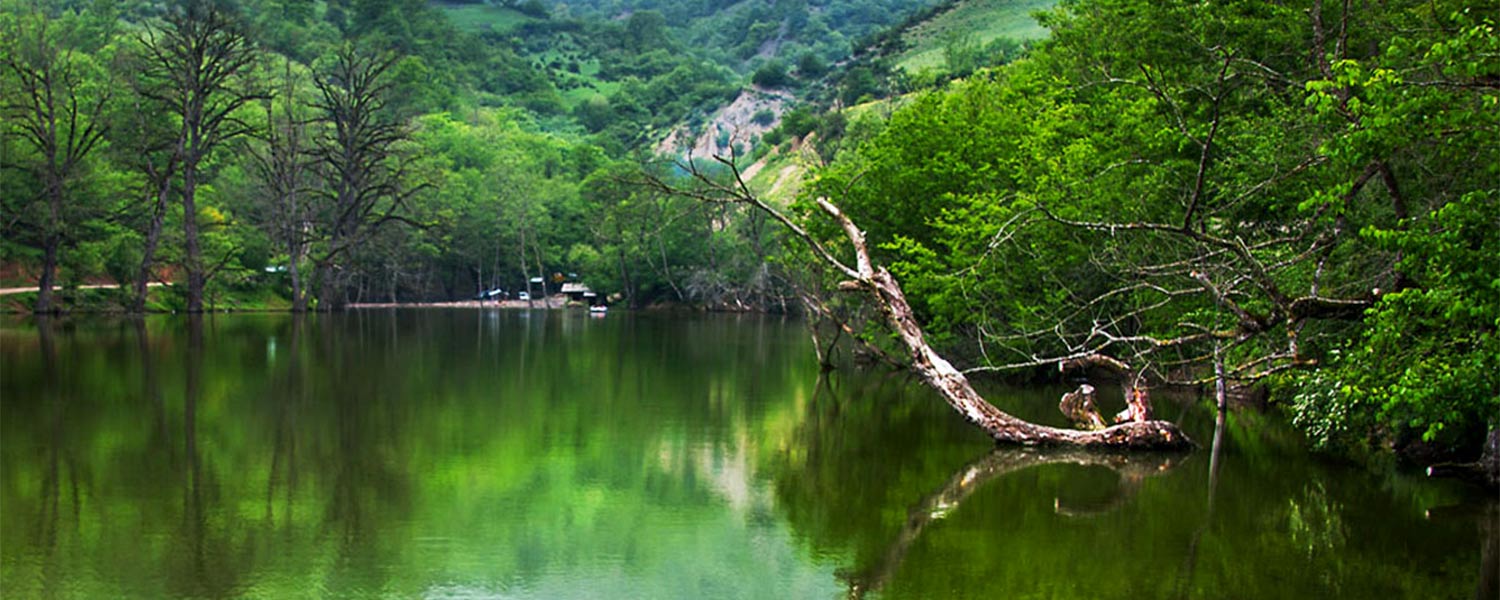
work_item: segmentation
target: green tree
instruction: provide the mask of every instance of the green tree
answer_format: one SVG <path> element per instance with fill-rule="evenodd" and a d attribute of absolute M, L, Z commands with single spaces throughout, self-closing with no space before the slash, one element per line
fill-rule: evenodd
<path fill-rule="evenodd" d="M 198 193 L 203 165 L 222 144 L 251 132 L 251 126 L 240 119 L 239 110 L 264 96 L 250 87 L 249 77 L 259 56 L 242 17 L 221 3 L 208 0 L 188 0 L 172 7 L 161 23 L 148 28 L 142 41 L 147 55 L 143 77 L 151 82 L 141 88 L 144 94 L 165 106 L 181 123 L 174 146 L 182 174 L 181 193 L 184 233 L 184 264 L 187 280 L 187 312 L 201 312 L 208 269 L 200 244 Z"/>
<path fill-rule="evenodd" d="M 88 55 L 75 50 L 71 37 L 74 18 L 54 23 L 50 16 L 35 12 L 18 16 L 0 31 L 0 46 L 6 49 L 0 60 L 0 108 L 5 116 L 3 138 L 19 140 L 15 153 L 8 152 L 4 167 L 17 167 L 34 177 L 34 188 L 6 197 L 7 237 L 34 238 L 42 253 L 42 269 L 34 312 L 43 313 L 53 310 L 52 294 L 62 249 L 77 233 L 86 209 L 79 200 L 80 178 L 85 172 L 88 159 L 104 141 L 108 124 L 104 114 L 114 88 Z"/>
<path fill-rule="evenodd" d="M 752 76 L 752 82 L 758 86 L 768 88 L 778 88 L 786 86 L 790 81 L 786 65 L 778 60 L 770 60 L 757 69 Z"/>
<path fill-rule="evenodd" d="M 1389 432 L 1401 446 L 1421 440 L 1442 449 L 1468 451 L 1497 429 L 1500 400 L 1495 373 L 1500 355 L 1500 309 L 1495 292 L 1500 275 L 1490 257 L 1500 250 L 1495 233 L 1500 213 L 1500 152 L 1493 143 L 1493 132 L 1500 128 L 1495 80 L 1500 77 L 1500 38 L 1494 18 L 1461 4 L 1407 6 L 1387 17 L 1411 33 L 1384 41 L 1378 54 L 1358 58 L 1333 54 L 1320 67 L 1327 78 L 1311 83 L 1311 102 L 1340 134 L 1325 146 L 1330 161 L 1357 169 L 1387 189 L 1389 218 L 1360 227 L 1358 235 L 1395 262 L 1385 292 L 1365 316 L 1363 330 L 1329 357 L 1333 368 L 1303 377 L 1296 403 L 1296 418 L 1323 443 L 1355 446 L 1375 432 Z"/>

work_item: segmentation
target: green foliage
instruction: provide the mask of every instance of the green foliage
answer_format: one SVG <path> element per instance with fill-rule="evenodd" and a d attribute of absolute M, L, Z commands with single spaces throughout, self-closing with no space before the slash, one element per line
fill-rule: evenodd
<path fill-rule="evenodd" d="M 817 78 L 821 77 L 827 73 L 829 69 L 828 65 L 818 54 L 811 52 L 804 52 L 797 60 L 797 72 L 799 77 L 806 78 Z"/>
<path fill-rule="evenodd" d="M 778 88 L 786 85 L 791 81 L 785 64 L 778 60 L 772 60 L 767 62 L 755 71 L 751 79 L 755 85 L 767 88 Z"/>
<path fill-rule="evenodd" d="M 269 288 L 290 296 L 293 266 L 305 293 L 339 256 L 334 293 L 350 299 L 380 295 L 407 300 L 470 297 L 475 289 L 514 288 L 529 273 L 576 272 L 608 293 L 610 285 L 631 286 L 633 302 L 686 298 L 672 289 L 689 274 L 730 265 L 743 271 L 738 253 L 751 254 L 731 230 L 704 236 L 706 216 L 677 201 L 652 217 L 678 219 L 667 229 L 639 214 L 627 219 L 635 229 L 599 229 L 612 215 L 598 215 L 580 193 L 580 183 L 601 168 L 623 176 L 613 159 L 657 142 L 665 132 L 737 95 L 742 77 L 678 43 L 679 27 L 659 11 L 635 10 L 628 19 L 574 18 L 533 1 L 493 7 L 434 5 L 418 0 L 370 0 L 322 4 L 297 0 L 247 0 L 232 6 L 251 26 L 259 67 L 240 82 L 273 98 L 233 112 L 231 132 L 255 137 L 229 139 L 197 169 L 197 215 L 181 214 L 179 159 L 171 148 L 182 123 L 151 97 L 172 92 L 171 80 L 142 81 L 137 31 L 163 14 L 144 4 L 95 3 L 83 11 L 66 2 L 0 4 L 0 27 L 26 17 L 67 35 L 51 42 L 91 74 L 87 83 L 70 87 L 86 100 L 104 90 L 119 91 L 104 112 L 111 134 L 69 178 L 68 199 L 56 212 L 40 201 L 40 179 L 12 167 L 37 157 L 11 135 L 0 136 L 6 162 L 0 180 L 7 217 L 3 261 L 34 271 L 45 239 L 60 240 L 59 274 L 69 283 L 106 280 L 127 283 L 136 277 L 153 222 L 162 224 L 152 272 L 171 273 L 185 261 L 184 222 L 197 222 L 209 303 Z M 338 176 L 328 171 L 330 151 L 313 151 L 313 141 L 334 136 L 327 116 L 309 107 L 328 100 L 309 75 L 335 50 L 350 45 L 391 50 L 396 61 L 377 78 L 380 101 L 372 122 L 398 141 L 408 130 L 416 136 L 377 162 L 402 176 L 342 196 L 369 195 L 357 228 L 330 226 Z M 272 145 L 284 149 L 294 128 L 301 142 L 274 161 Z M 166 181 L 166 211 L 155 209 L 157 180 Z M 350 235 L 361 241 L 344 251 L 332 240 Z M 628 240 L 631 263 L 618 261 Z M 111 69 L 121 76 L 102 85 Z M 742 276 L 721 278 L 736 287 Z"/>
<path fill-rule="evenodd" d="M 1021 61 L 906 98 L 888 120 L 861 121 L 802 195 L 832 197 L 866 232 L 878 258 L 897 274 L 932 337 L 966 365 L 999 365 L 1098 349 L 1150 369 L 1157 360 L 1174 366 L 1161 377 L 1204 378 L 1206 358 L 1221 346 L 1234 378 L 1251 380 L 1295 368 L 1319 367 L 1290 378 L 1295 418 L 1319 444 L 1348 447 L 1381 432 L 1457 448 L 1495 422 L 1497 348 L 1495 238 L 1500 157 L 1493 142 L 1499 111 L 1491 82 L 1500 74 L 1493 18 L 1459 4 L 1350 7 L 1353 26 L 1336 48 L 1331 28 L 1320 40 L 1305 26 L 1308 7 L 1263 3 L 1202 3 L 1068 2 L 1042 18 L 1053 37 Z M 949 70 L 968 72 L 982 63 L 977 39 L 960 33 L 945 38 Z M 849 70 L 839 94 L 846 105 L 876 96 L 875 68 Z M 808 224 L 836 248 L 842 233 L 815 220 Z M 810 131 L 793 112 L 784 121 L 782 132 Z M 1342 7 L 1323 5 L 1325 27 L 1340 22 Z M 1305 50 L 1319 43 L 1328 63 L 1307 60 Z"/>
<path fill-rule="evenodd" d="M 1365 316 L 1361 333 L 1349 340 L 1345 354 L 1327 368 L 1342 383 L 1324 394 L 1327 404 L 1357 408 L 1328 414 L 1317 406 L 1298 405 L 1299 415 L 1309 414 L 1346 434 L 1335 442 L 1350 445 L 1378 431 L 1400 443 L 1419 438 L 1441 448 L 1466 447 L 1498 424 L 1500 383 L 1494 372 L 1500 365 L 1500 294 L 1500 273 L 1493 258 L 1500 250 L 1495 233 L 1500 213 L 1500 154 L 1492 142 L 1500 99 L 1468 84 L 1500 76 L 1499 41 L 1493 18 L 1481 16 L 1468 7 L 1451 11 L 1438 5 L 1432 13 L 1419 9 L 1398 16 L 1441 25 L 1446 35 L 1395 37 L 1383 45 L 1380 55 L 1332 63 L 1331 78 L 1310 82 L 1308 104 L 1331 122 L 1349 124 L 1345 132 L 1322 146 L 1329 159 L 1350 164 L 1386 159 L 1403 179 L 1394 218 L 1368 224 L 1358 232 L 1372 247 L 1397 258 L 1398 281 Z M 1437 170 L 1401 167 L 1431 162 L 1445 166 Z"/>
<path fill-rule="evenodd" d="M 1473 440 L 1488 428 L 1500 425 L 1500 328 L 1500 265 L 1493 258 L 1500 255 L 1500 238 L 1495 235 L 1500 223 L 1500 191 L 1471 193 L 1398 230 L 1368 229 L 1364 234 L 1375 239 L 1377 245 L 1401 254 L 1399 268 L 1417 281 L 1417 286 L 1385 294 L 1365 319 L 1365 330 L 1335 371 L 1348 382 L 1336 388 L 1334 403 L 1363 405 L 1379 424 L 1448 446 Z"/>

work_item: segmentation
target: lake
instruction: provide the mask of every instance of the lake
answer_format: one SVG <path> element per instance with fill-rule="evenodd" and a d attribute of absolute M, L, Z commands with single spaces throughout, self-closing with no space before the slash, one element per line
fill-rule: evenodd
<path fill-rule="evenodd" d="M 499 310 L 380 310 L 316 316 L 234 315 L 0 320 L 0 598 L 25 598 L 960 598 L 1483 598 L 1496 594 L 1497 528 L 1484 492 L 1391 469 L 1374 471 L 1313 456 L 1278 417 L 1247 410 L 1232 412 L 1220 428 L 1206 402 L 1157 402 L 1156 415 L 1177 421 L 1202 446 L 1192 453 L 1130 456 L 998 449 L 905 373 L 850 369 L 821 375 L 802 323 L 782 317 Z M 982 388 L 1004 410 L 1057 425 L 1060 387 Z"/>

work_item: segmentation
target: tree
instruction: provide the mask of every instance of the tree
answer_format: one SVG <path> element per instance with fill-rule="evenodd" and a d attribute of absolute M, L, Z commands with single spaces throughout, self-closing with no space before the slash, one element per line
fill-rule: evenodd
<path fill-rule="evenodd" d="M 155 98 L 165 97 L 161 89 L 153 87 L 167 84 L 147 77 L 129 78 L 131 93 L 128 106 L 118 111 L 117 130 L 123 132 L 114 143 L 118 163 L 136 172 L 140 176 L 139 203 L 144 215 L 142 242 L 131 280 L 131 292 L 127 307 L 128 312 L 140 313 L 145 311 L 149 283 L 156 275 L 156 265 L 181 158 L 176 148 L 181 124 L 161 115 L 171 113 L 169 106 Z M 136 72 L 144 72 L 149 65 L 143 53 L 144 45 L 137 44 L 126 51 L 123 63 Z"/>
<path fill-rule="evenodd" d="M 1500 436 L 1500 395 L 1496 394 L 1500 352 L 1500 306 L 1494 290 L 1500 274 L 1492 257 L 1500 248 L 1495 232 L 1500 221 L 1500 152 L 1492 141 L 1500 119 L 1495 109 L 1500 93 L 1500 39 L 1495 18 L 1465 5 L 1415 5 L 1388 17 L 1414 33 L 1390 38 L 1376 55 L 1349 56 L 1333 53 L 1318 65 L 1324 77 L 1313 83 L 1311 100 L 1330 125 L 1343 131 L 1326 145 L 1330 161 L 1361 171 L 1371 184 L 1387 189 L 1390 218 L 1357 227 L 1358 237 L 1393 263 L 1376 302 L 1363 316 L 1362 329 L 1324 354 L 1326 367 L 1296 379 L 1295 420 L 1309 431 L 1315 443 L 1339 447 L 1359 446 L 1374 438 L 1403 447 L 1428 446 L 1462 460 L 1487 447 L 1490 462 L 1476 471 L 1481 480 L 1500 484 L 1496 439 Z"/>
<path fill-rule="evenodd" d="M 161 103 L 181 122 L 174 147 L 182 176 L 181 197 L 184 214 L 184 266 L 187 272 L 187 312 L 201 312 L 208 271 L 200 246 L 197 195 L 204 162 L 221 144 L 252 131 L 252 127 L 238 117 L 238 110 L 265 96 L 250 88 L 247 78 L 259 55 L 241 17 L 231 12 L 229 7 L 213 0 L 187 0 L 182 4 L 173 6 L 161 24 L 149 27 L 141 40 L 148 56 L 142 76 L 149 82 L 141 93 Z"/>
<path fill-rule="evenodd" d="M 280 89 L 265 105 L 267 126 L 264 131 L 263 145 L 252 151 L 253 167 L 263 190 L 264 212 L 262 219 L 271 237 L 287 255 L 287 270 L 291 285 L 292 303 L 291 310 L 298 313 L 307 311 L 308 294 L 303 284 L 300 268 L 306 254 L 308 239 L 308 196 L 312 185 L 311 176 L 315 165 L 309 147 L 307 119 L 298 112 L 299 81 L 288 58 L 285 64 Z"/>
<path fill-rule="evenodd" d="M 393 54 L 366 52 L 349 43 L 340 48 L 313 75 L 319 98 L 313 103 L 327 126 L 315 142 L 314 151 L 323 185 L 317 192 L 322 200 L 314 209 L 316 237 L 320 244 L 313 257 L 319 286 L 318 311 L 329 311 L 344 305 L 337 286 L 342 255 L 370 238 L 380 227 L 391 222 L 410 222 L 405 215 L 409 199 L 426 185 L 410 185 L 409 163 L 402 149 L 410 136 L 406 124 L 387 106 L 394 87 L 388 73 L 399 57 Z"/>
<path fill-rule="evenodd" d="M 35 232 L 44 256 L 34 312 L 43 313 L 53 310 L 52 295 L 61 249 L 70 237 L 70 228 L 78 224 L 74 194 L 86 160 L 101 144 L 108 130 L 103 114 L 112 96 L 112 86 L 104 82 L 87 55 L 74 51 L 65 24 L 54 24 L 51 18 L 38 12 L 20 16 L 13 25 L 0 33 L 0 47 L 8 48 L 3 58 L 4 79 L 0 79 L 0 108 L 5 116 L 5 136 L 16 135 L 28 151 L 18 166 L 33 176 L 40 189 L 16 206 L 7 201 L 6 212 Z M 7 224 L 8 231 L 21 223 Z"/>
<path fill-rule="evenodd" d="M 718 161 L 731 171 L 731 181 L 721 181 L 689 164 L 696 186 L 691 188 L 675 188 L 660 179 L 650 179 L 647 183 L 664 191 L 713 203 L 731 203 L 749 206 L 770 216 L 810 249 L 815 259 L 843 279 L 838 285 L 841 290 L 861 293 L 874 302 L 886 325 L 909 356 L 909 367 L 967 421 L 985 431 L 998 443 L 1026 445 L 1064 445 L 1148 449 L 1177 449 L 1189 447 L 1193 444 L 1172 422 L 1147 420 L 1144 415 L 1123 424 L 1091 431 L 1065 430 L 1032 423 L 999 410 L 977 393 L 965 375 L 931 347 L 901 286 L 891 272 L 872 260 L 864 232 L 837 206 L 823 196 L 814 199 L 818 212 L 839 227 L 847 246 L 843 254 L 852 257 L 852 264 L 830 250 L 813 234 L 789 216 L 752 193 L 728 158 Z M 1084 358 L 1094 361 L 1112 361 L 1107 357 L 1092 355 Z"/>
<path fill-rule="evenodd" d="M 775 59 L 768 61 L 755 71 L 752 77 L 752 81 L 755 85 L 766 88 L 778 88 L 786 86 L 789 82 L 787 67 L 783 62 Z"/>
<path fill-rule="evenodd" d="M 1026 60 L 919 97 L 893 115 L 883 131 L 821 172 L 805 201 L 831 196 L 869 235 L 871 252 L 901 277 L 919 319 L 973 371 L 1032 371 L 1108 354 L 1133 368 L 1111 370 L 1133 387 L 1162 382 L 1196 385 L 1218 380 L 1239 386 L 1315 373 L 1297 410 L 1320 429 L 1348 418 L 1360 437 L 1430 433 L 1430 426 L 1461 428 L 1469 440 L 1490 403 L 1488 304 L 1467 281 L 1486 280 L 1465 253 L 1486 247 L 1477 235 L 1494 195 L 1494 25 L 1456 3 L 1371 5 L 1245 3 L 1217 5 L 1137 2 L 1068 3 L 1047 18 L 1053 40 Z M 822 242 L 846 237 L 838 227 L 808 225 Z M 1467 322 L 1459 335 L 1438 323 Z M 1443 391 L 1414 391 L 1441 379 Z M 1374 350 L 1351 353 L 1358 338 Z"/>

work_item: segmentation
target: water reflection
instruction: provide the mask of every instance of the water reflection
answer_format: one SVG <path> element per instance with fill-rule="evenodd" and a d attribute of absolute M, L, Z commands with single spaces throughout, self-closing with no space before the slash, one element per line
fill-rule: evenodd
<path fill-rule="evenodd" d="M 1311 459 L 1268 418 L 1238 413 L 1221 417 L 1189 407 L 1182 420 L 1192 435 L 1216 440 L 1209 452 L 1173 457 L 998 450 L 907 375 L 885 369 L 820 376 L 801 324 L 762 317 L 677 317 L 476 311 L 429 312 L 374 311 L 343 315 L 8 321 L 0 324 L 0 587 L 5 598 L 182 597 L 491 597 L 830 598 L 853 592 L 891 598 L 1036 595 L 1060 597 L 1219 597 L 1228 588 L 1256 598 L 1288 595 L 1470 597 L 1476 588 L 1475 561 L 1493 561 L 1493 535 L 1472 520 L 1428 518 L 1413 507 L 1450 505 L 1464 494 L 1423 481 L 1371 475 Z M 1020 414 L 1055 413 L 1056 390 L 994 390 L 989 397 Z M 1493 589 L 1493 573 L 1481 568 L 1477 588 Z"/>
<path fill-rule="evenodd" d="M 1054 499 L 1054 508 L 1058 514 L 1070 517 L 1095 517 L 1108 514 L 1133 498 L 1146 478 L 1162 475 L 1175 467 L 1186 456 L 1179 453 L 1142 453 L 1126 454 L 1067 448 L 1034 449 L 1026 448 L 997 448 L 959 469 L 941 487 L 925 496 L 910 509 L 905 523 L 882 557 L 873 564 L 840 576 L 849 587 L 848 597 L 861 598 L 883 587 L 898 570 L 912 546 L 930 523 L 943 518 L 956 509 L 977 490 L 993 480 L 1029 468 L 1056 465 L 1105 468 L 1119 476 L 1119 487 L 1108 501 L 1086 506 L 1073 506 L 1059 497 Z"/>
<path fill-rule="evenodd" d="M 919 388 L 901 390 L 903 379 L 834 376 L 797 429 L 797 453 L 776 464 L 778 497 L 790 523 L 820 552 L 849 555 L 838 572 L 847 595 L 897 598 L 1045 596 L 1088 598 L 1105 597 L 1250 598 L 1307 596 L 1421 598 L 1468 597 L 1476 549 L 1462 546 L 1472 535 L 1455 526 L 1433 527 L 1410 507 L 1461 490 L 1331 465 L 1300 453 L 1300 442 L 1263 414 L 1190 410 L 1182 421 L 1194 437 L 1216 440 L 1207 451 L 1190 455 L 1130 456 L 984 449 L 985 440 L 933 417 L 923 407 L 941 403 Z M 996 389 L 989 396 L 1002 406 L 1055 404 L 1055 394 Z"/>

